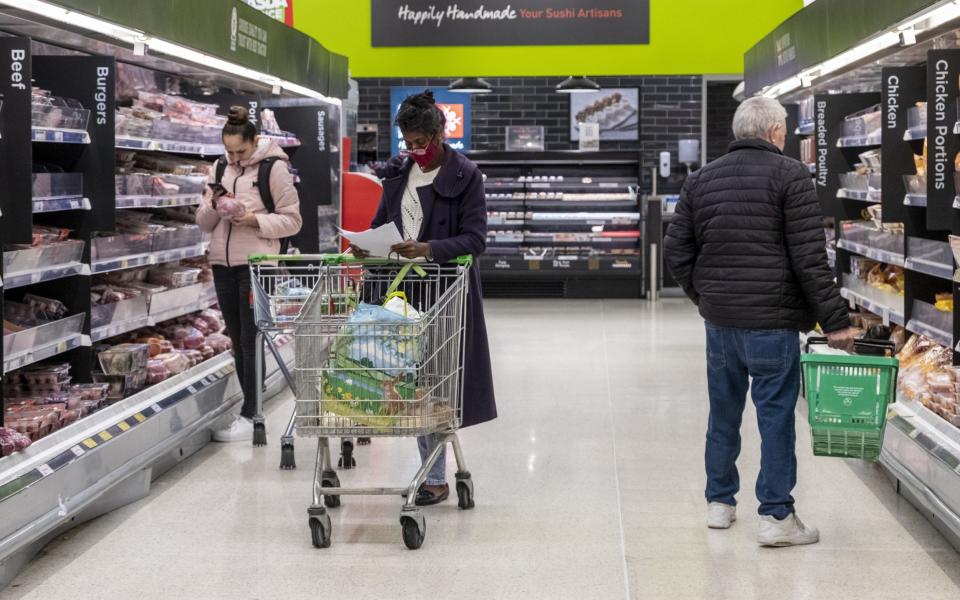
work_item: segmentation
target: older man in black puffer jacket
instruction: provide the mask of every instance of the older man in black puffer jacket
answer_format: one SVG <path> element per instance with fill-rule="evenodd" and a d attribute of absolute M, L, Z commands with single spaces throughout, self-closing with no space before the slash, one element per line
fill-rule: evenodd
<path fill-rule="evenodd" d="M 736 461 L 740 451 L 740 429 L 747 391 L 751 385 L 762 441 L 761 469 L 756 487 L 761 517 L 757 542 L 768 547 L 816 543 L 820 532 L 797 519 L 791 492 L 796 483 L 795 432 L 794 412 L 800 388 L 799 333 L 819 323 L 834 347 L 848 349 L 854 340 L 847 313 L 827 261 L 821 211 L 812 180 L 804 164 L 782 155 L 786 132 L 786 111 L 775 100 L 757 97 L 746 100 L 739 106 L 732 125 L 737 141 L 731 144 L 727 154 L 688 177 L 665 243 L 666 258 L 673 274 L 706 321 L 710 411 L 705 454 L 709 528 L 728 529 L 736 518 L 735 497 L 740 487 Z"/>

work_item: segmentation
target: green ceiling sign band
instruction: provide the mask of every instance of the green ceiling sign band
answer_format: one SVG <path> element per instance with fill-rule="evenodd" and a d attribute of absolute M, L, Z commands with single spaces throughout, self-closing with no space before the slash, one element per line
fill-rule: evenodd
<path fill-rule="evenodd" d="M 55 0 L 58 5 L 95 16 L 114 23 L 143 31 L 149 35 L 193 49 L 309 88 L 331 96 L 345 97 L 348 89 L 347 59 L 328 51 L 316 40 L 269 17 L 238 0 L 152 0 L 148 2 L 133 2 L 129 0 Z"/>
<path fill-rule="evenodd" d="M 817 0 L 782 23 L 745 53 L 744 59 L 745 93 L 751 95 L 772 84 L 783 80 L 855 46 L 859 43 L 922 10 L 936 4 L 938 0 Z"/>

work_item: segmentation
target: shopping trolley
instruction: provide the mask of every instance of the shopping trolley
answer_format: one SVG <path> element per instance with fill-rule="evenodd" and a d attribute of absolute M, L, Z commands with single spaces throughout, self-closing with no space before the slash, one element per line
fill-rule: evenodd
<path fill-rule="evenodd" d="M 255 255 L 249 258 L 254 316 L 257 329 L 255 351 L 255 365 L 264 374 L 264 348 L 268 349 L 275 359 L 290 389 L 296 391 L 296 381 L 280 354 L 277 341 L 280 336 L 292 335 L 295 319 L 319 280 L 321 269 L 318 264 L 309 262 L 299 255 L 277 257 Z M 294 443 L 295 407 L 281 438 L 281 470 L 291 470 L 296 468 Z M 263 415 L 263 382 L 256 386 L 256 413 L 253 419 L 254 430 L 253 445 L 259 447 L 265 446 L 267 442 L 265 419 Z M 356 466 L 351 439 L 343 439 L 341 443 L 341 456 L 339 465 L 346 469 Z M 290 266 L 290 261 L 296 261 L 295 266 Z"/>
<path fill-rule="evenodd" d="M 895 401 L 896 386 L 899 362 L 893 355 L 895 343 L 882 340 L 856 340 L 855 349 L 859 354 L 846 355 L 810 354 L 810 345 L 827 343 L 827 337 L 810 337 L 807 342 L 806 353 L 801 358 L 804 393 L 808 402 L 808 415 L 811 431 L 813 451 L 815 455 L 876 460 L 881 452 L 889 403 Z"/>
<path fill-rule="evenodd" d="M 320 263 L 314 287 L 295 320 L 296 435 L 318 438 L 312 504 L 307 510 L 313 545 L 322 549 L 331 545 L 331 520 L 327 509 L 340 506 L 342 495 L 398 495 L 406 498 L 400 514 L 403 541 L 409 549 L 419 549 L 425 538 L 426 522 L 415 502 L 418 489 L 448 443 L 453 447 L 457 464 L 456 487 L 460 509 L 474 508 L 473 485 L 456 432 L 461 424 L 464 323 L 468 290 L 467 275 L 473 261 L 468 257 L 447 265 L 399 263 L 383 260 L 362 260 L 339 255 L 311 257 Z M 328 437 L 405 437 L 436 435 L 438 442 L 407 487 L 355 489 L 342 487 L 332 466 Z M 299 273 L 291 267 L 290 275 Z"/>

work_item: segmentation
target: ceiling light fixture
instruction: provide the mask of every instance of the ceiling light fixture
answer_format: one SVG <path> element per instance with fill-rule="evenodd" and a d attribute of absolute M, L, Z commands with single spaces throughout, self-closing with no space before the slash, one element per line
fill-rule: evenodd
<path fill-rule="evenodd" d="M 470 94 L 488 94 L 493 92 L 493 86 L 488 82 L 482 78 L 474 77 L 464 77 L 453 81 L 447 88 L 450 92 Z"/>
<path fill-rule="evenodd" d="M 581 76 L 571 76 L 556 86 L 555 90 L 559 93 L 592 93 L 600 90 L 600 85 L 587 77 Z"/>

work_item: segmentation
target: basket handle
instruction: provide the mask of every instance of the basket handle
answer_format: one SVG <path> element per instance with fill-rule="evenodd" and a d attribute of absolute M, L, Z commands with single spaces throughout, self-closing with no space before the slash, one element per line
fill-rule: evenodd
<path fill-rule="evenodd" d="M 884 353 L 889 352 L 892 356 L 896 351 L 896 346 L 894 342 L 887 340 L 874 339 L 865 338 L 854 340 L 854 348 L 855 352 L 858 350 L 882 350 Z M 823 336 L 812 336 L 807 338 L 805 352 L 809 353 L 812 345 L 824 345 L 828 344 L 828 338 Z"/>

